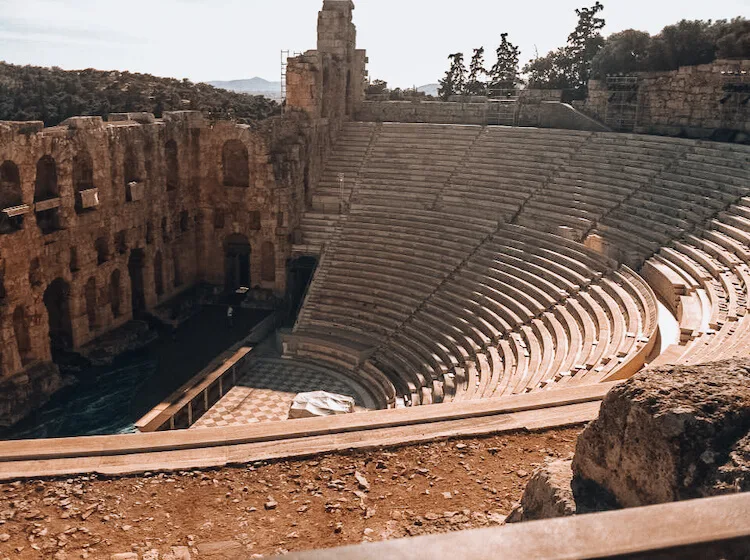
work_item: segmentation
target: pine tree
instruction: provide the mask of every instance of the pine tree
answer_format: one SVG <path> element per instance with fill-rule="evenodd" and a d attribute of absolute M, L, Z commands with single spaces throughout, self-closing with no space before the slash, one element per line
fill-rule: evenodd
<path fill-rule="evenodd" d="M 500 90 L 511 90 L 521 83 L 519 76 L 519 66 L 520 49 L 507 40 L 508 33 L 503 33 L 501 36 L 502 41 L 497 50 L 497 61 L 490 71 L 490 82 L 489 86 L 490 94 L 496 93 Z"/>
<path fill-rule="evenodd" d="M 446 72 L 446 76 L 439 82 L 440 86 L 438 93 L 441 99 L 446 100 L 453 95 L 461 95 L 465 93 L 466 85 L 466 69 L 464 63 L 464 57 L 463 53 L 456 53 L 448 56 L 451 62 L 450 69 Z"/>
<path fill-rule="evenodd" d="M 470 63 L 469 75 L 466 86 L 466 94 L 479 96 L 486 95 L 487 91 L 487 83 L 481 79 L 488 74 L 488 73 L 484 66 L 484 47 L 479 48 L 474 50 L 471 62 Z"/>
<path fill-rule="evenodd" d="M 605 41 L 600 31 L 605 25 L 605 19 L 596 16 L 605 8 L 599 1 L 589 8 L 575 9 L 579 19 L 575 30 L 569 35 L 567 48 L 573 71 L 571 78 L 572 84 L 578 90 L 585 91 L 590 77 L 593 59 L 603 46 Z"/>

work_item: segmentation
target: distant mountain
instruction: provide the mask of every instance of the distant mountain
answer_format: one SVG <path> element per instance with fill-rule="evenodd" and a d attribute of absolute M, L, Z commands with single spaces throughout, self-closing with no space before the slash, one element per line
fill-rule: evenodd
<path fill-rule="evenodd" d="M 110 113 L 150 111 L 159 119 L 165 111 L 192 110 L 202 111 L 213 118 L 230 118 L 244 122 L 259 120 L 278 113 L 280 109 L 276 103 L 261 95 L 255 96 L 219 89 L 206 84 L 136 73 L 115 71 L 100 71 L 91 69 L 67 71 L 61 69 L 14 65 L 0 62 L 0 120 L 20 121 L 41 120 L 48 126 L 54 126 L 72 116 L 106 116 Z"/>
<path fill-rule="evenodd" d="M 439 84 L 434 83 L 432 84 L 428 84 L 417 88 L 417 91 L 422 92 L 428 95 L 437 96 L 438 94 Z"/>
<path fill-rule="evenodd" d="M 242 79 L 227 81 L 212 81 L 207 84 L 219 88 L 240 93 L 244 93 L 256 95 L 263 95 L 267 97 L 276 98 L 280 97 L 281 82 L 272 82 L 259 77 L 255 77 L 250 79 Z"/>

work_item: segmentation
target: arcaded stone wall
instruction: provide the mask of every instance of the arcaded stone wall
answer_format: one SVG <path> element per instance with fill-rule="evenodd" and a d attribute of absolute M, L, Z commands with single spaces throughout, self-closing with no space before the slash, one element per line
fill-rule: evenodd
<path fill-rule="evenodd" d="M 638 74 L 639 80 L 637 119 L 635 126 L 635 132 L 700 138 L 715 137 L 719 139 L 729 139 L 728 131 L 744 134 L 746 142 L 750 133 L 750 82 L 750 60 L 740 61 L 719 60 L 711 64 L 685 67 L 673 72 L 647 73 Z M 602 120 L 616 118 L 620 109 L 612 100 L 614 92 L 608 88 L 606 81 L 591 81 L 589 85 L 589 97 L 585 106 L 586 111 Z"/>
<path fill-rule="evenodd" d="M 52 359 L 51 341 L 75 350 L 127 322 L 139 310 L 147 311 L 200 281 L 230 287 L 234 280 L 284 296 L 286 288 L 286 272 L 294 234 L 340 128 L 363 98 L 366 54 L 357 48 L 351 1 L 325 0 L 319 19 L 319 49 L 289 61 L 288 98 L 284 115 L 246 126 L 228 122 L 208 123 L 198 112 L 167 112 L 162 120 L 145 113 L 113 114 L 105 124 L 100 117 L 75 117 L 57 127 L 44 129 L 40 122 L 0 123 L 0 213 L 0 289 L 0 385 L 10 387 L 5 381 Z M 48 384 L 51 393 L 59 384 Z M 28 401 L 41 402 L 29 394 Z"/>

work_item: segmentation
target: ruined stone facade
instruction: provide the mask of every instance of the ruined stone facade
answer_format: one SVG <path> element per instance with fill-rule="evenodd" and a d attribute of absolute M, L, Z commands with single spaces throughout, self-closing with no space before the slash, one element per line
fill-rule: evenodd
<path fill-rule="evenodd" d="M 199 282 L 234 288 L 240 285 L 265 289 L 283 297 L 286 287 L 286 270 L 294 231 L 337 132 L 363 96 L 365 55 L 355 49 L 356 32 L 352 22 L 353 2 L 326 0 L 319 17 L 319 49 L 290 61 L 286 114 L 251 125 L 207 122 L 199 112 L 173 112 L 156 121 L 151 114 L 113 114 L 105 124 L 100 117 L 77 117 L 50 129 L 37 122 L 0 122 L 0 380 L 0 399 L 10 405 L 0 407 L 0 423 L 8 423 L 27 410 L 30 391 L 27 373 L 52 360 L 52 346 L 75 350 Z M 54 392 L 59 382 L 36 383 L 42 392 Z M 46 379 L 55 376 L 54 368 L 44 367 Z"/>
<path fill-rule="evenodd" d="M 638 73 L 638 89 L 633 91 L 630 99 L 624 98 L 625 103 L 618 103 L 615 93 L 606 81 L 592 80 L 589 84 L 589 96 L 584 106 L 586 111 L 601 120 L 606 122 L 621 120 L 635 123 L 629 130 L 640 133 L 750 142 L 750 61 L 718 60 L 711 64 L 684 67 L 672 72 Z"/>

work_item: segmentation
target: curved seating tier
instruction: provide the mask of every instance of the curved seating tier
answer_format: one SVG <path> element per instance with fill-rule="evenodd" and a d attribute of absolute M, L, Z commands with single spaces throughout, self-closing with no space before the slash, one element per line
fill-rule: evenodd
<path fill-rule="evenodd" d="M 313 210 L 302 218 L 303 243 L 324 254 L 293 333 L 307 340 L 334 340 L 362 358 L 356 362 L 346 362 L 324 345 L 300 347 L 305 357 L 381 382 L 380 394 L 396 395 L 396 406 L 493 397 L 628 377 L 652 358 L 658 322 L 655 290 L 680 321 L 681 342 L 656 360 L 687 362 L 720 357 L 744 350 L 750 269 L 750 203 L 750 147 L 638 135 L 512 128 L 391 123 L 377 124 L 352 123 L 346 126 L 314 195 Z M 346 178 L 344 186 L 334 184 L 342 173 Z M 394 389 L 382 390 L 383 378 Z M 642 269 L 647 282 L 633 271 Z"/>

